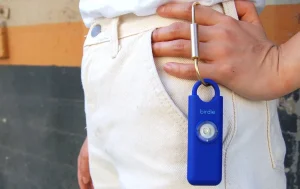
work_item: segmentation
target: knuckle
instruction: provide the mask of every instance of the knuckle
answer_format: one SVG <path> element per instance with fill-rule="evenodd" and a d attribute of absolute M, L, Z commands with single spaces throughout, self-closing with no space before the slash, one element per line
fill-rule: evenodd
<path fill-rule="evenodd" d="M 172 5 L 165 5 L 164 8 L 164 12 L 169 13 L 173 13 L 174 8 L 173 7 Z"/>
<path fill-rule="evenodd" d="M 228 57 L 229 56 L 231 51 L 229 50 L 231 49 L 225 47 L 223 48 L 219 48 L 218 53 L 219 56 L 222 57 Z"/>
<path fill-rule="evenodd" d="M 215 30 L 215 31 L 219 37 L 220 38 L 224 41 L 224 40 L 228 41 L 228 40 L 232 42 L 233 38 L 234 38 L 234 34 L 231 29 L 230 27 L 218 27 L 218 30 Z"/>
<path fill-rule="evenodd" d="M 190 3 L 186 4 L 186 5 L 183 9 L 184 14 L 189 15 L 187 16 L 191 16 L 192 12 L 192 9 L 193 3 Z"/>
<path fill-rule="evenodd" d="M 159 55 L 161 52 L 161 48 L 162 50 L 161 45 L 161 43 L 153 43 L 152 46 L 152 50 L 154 55 Z"/>
<path fill-rule="evenodd" d="M 230 30 L 229 30 L 225 28 L 219 31 L 221 31 L 221 36 L 226 39 L 230 37 L 231 35 L 231 34 Z"/>
<path fill-rule="evenodd" d="M 248 10 L 256 10 L 255 4 L 249 1 L 248 3 L 247 1 L 247 5 L 246 3 Z"/>
<path fill-rule="evenodd" d="M 172 43 L 175 43 L 171 46 L 173 46 L 173 50 L 176 51 L 184 51 L 186 48 L 186 44 L 185 40 L 177 40 Z"/>
<path fill-rule="evenodd" d="M 186 69 L 186 76 L 188 76 L 190 78 L 197 77 L 195 75 L 196 71 L 195 73 L 195 68 L 194 67 L 190 67 Z"/>
<path fill-rule="evenodd" d="M 222 64 L 219 68 L 220 74 L 227 79 L 230 79 L 233 75 L 234 72 L 233 67 L 231 64 Z"/>
<path fill-rule="evenodd" d="M 178 77 L 182 77 L 184 75 L 183 71 L 184 72 L 181 66 L 178 66 L 176 70 L 176 73 Z"/>
<path fill-rule="evenodd" d="M 206 31 L 204 31 L 208 34 L 206 35 L 210 34 L 212 37 L 210 38 L 219 38 L 222 34 L 222 29 L 219 25 L 215 25 L 213 26 L 207 27 Z M 199 30 L 200 32 L 202 31 L 200 30 Z"/>
<path fill-rule="evenodd" d="M 178 77 L 180 78 L 189 79 L 194 77 L 195 75 L 195 69 L 192 67 L 186 65 L 183 65 L 179 66 L 177 71 L 178 73 Z"/>
<path fill-rule="evenodd" d="M 182 28 L 184 27 L 183 24 L 184 23 L 177 22 L 173 24 L 172 24 L 169 31 L 172 36 L 178 36 L 181 32 Z"/>
<path fill-rule="evenodd" d="M 225 16 L 223 19 L 223 22 L 228 26 L 230 26 L 235 25 L 236 21 L 235 19 L 229 16 Z"/>

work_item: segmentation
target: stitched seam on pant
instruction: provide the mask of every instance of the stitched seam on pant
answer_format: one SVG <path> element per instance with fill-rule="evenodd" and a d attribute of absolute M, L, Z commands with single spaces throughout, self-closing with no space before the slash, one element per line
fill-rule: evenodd
<path fill-rule="evenodd" d="M 172 102 L 172 100 L 168 95 L 167 91 L 165 90 L 163 85 L 157 72 L 155 64 L 155 60 L 154 58 L 150 60 L 149 72 L 151 73 L 153 80 L 151 80 L 152 85 L 154 89 L 157 94 L 157 98 L 158 96 L 162 102 L 163 103 L 167 103 L 167 108 L 171 111 L 170 115 L 175 122 L 180 125 L 185 123 L 186 121 L 183 114 L 181 114 L 177 111 L 175 106 Z M 147 53 L 148 53 L 147 57 L 153 57 L 153 54 L 150 54 L 149 56 L 149 52 L 152 52 L 152 49 L 147 49 Z M 151 36 L 152 33 L 154 29 L 151 30 L 147 32 L 150 32 L 145 34 L 148 35 L 150 35 L 149 40 L 151 40 Z M 162 92 L 160 94 L 156 89 L 158 89 Z M 151 41 L 149 42 L 151 45 Z"/>
<path fill-rule="evenodd" d="M 83 88 L 84 95 L 85 109 L 85 113 L 87 113 L 87 111 L 92 112 L 94 112 L 96 108 L 96 104 L 95 103 L 91 103 L 91 97 L 89 97 L 94 95 L 90 95 L 90 93 L 94 93 L 94 90 L 92 90 L 89 83 L 90 77 L 90 69 L 93 63 L 93 62 L 90 57 L 90 56 L 93 52 L 89 47 L 85 47 L 84 54 L 84 58 L 85 59 L 81 60 L 86 62 L 82 62 L 81 69 L 82 84 Z M 89 112 L 88 114 L 90 114 Z"/>
<path fill-rule="evenodd" d="M 169 98 L 166 93 L 168 93 L 161 88 L 165 86 L 160 86 L 163 85 L 159 82 L 161 82 L 158 75 L 158 77 L 156 77 L 156 68 L 152 68 L 148 71 L 151 73 L 153 79 L 152 82 L 153 85 L 152 85 L 157 95 L 157 97 L 159 97 L 161 102 L 167 104 L 167 108 L 172 112 L 168 115 L 170 115 L 173 121 L 175 121 L 175 123 L 180 125 L 184 124 L 185 120 L 183 119 L 182 115 L 181 115 L 173 108 L 176 108 L 172 106 L 175 106 L 171 103 Z M 161 92 L 159 93 L 156 89 L 160 90 Z"/>
<path fill-rule="evenodd" d="M 271 142 L 270 129 L 271 129 L 270 126 L 270 115 L 268 102 L 266 100 L 266 104 L 267 120 L 267 141 L 269 154 L 272 166 L 272 168 L 276 168 L 274 161 L 274 158 L 272 152 L 272 146 Z"/>
<path fill-rule="evenodd" d="M 112 53 L 112 58 L 115 58 L 117 56 L 119 49 L 119 36 L 118 38 L 119 34 L 118 35 L 119 31 L 119 27 L 118 26 L 119 22 L 119 18 L 114 18 L 112 22 L 113 22 L 112 25 L 111 29 L 114 31 L 111 31 L 111 46 L 112 50 L 111 55 Z"/>
<path fill-rule="evenodd" d="M 233 139 L 236 134 L 237 130 L 236 125 L 236 101 L 235 94 L 236 93 L 232 92 L 232 97 L 233 113 L 233 129 L 231 133 L 231 136 L 225 150 L 224 165 L 224 181 L 225 189 L 227 189 L 227 157 L 229 148 L 231 143 L 232 143 Z"/>
<path fill-rule="evenodd" d="M 163 103 L 167 103 L 167 108 L 172 111 L 172 106 L 169 102 L 169 100 L 166 95 L 164 90 L 163 92 L 159 83 L 158 78 L 156 76 L 155 71 L 152 67 L 149 71 L 151 75 L 151 77 L 154 79 L 151 79 L 152 86 L 155 92 L 156 93 L 158 98 L 160 98 L 160 101 Z M 176 122 L 176 124 L 178 124 L 182 121 L 178 121 L 178 117 L 177 116 L 176 118 L 174 114 L 170 114 L 172 118 L 172 120 Z M 159 92 L 160 91 L 162 92 Z"/>
<path fill-rule="evenodd" d="M 96 40 L 91 43 L 85 44 L 84 47 L 89 47 L 99 45 L 101 44 L 110 42 L 111 39 L 109 38 L 107 38 L 103 40 Z M 148 32 L 148 31 L 156 29 L 157 28 L 152 28 L 150 29 L 146 29 L 139 32 L 137 32 L 123 36 L 119 36 L 118 39 L 120 40 L 130 37 L 140 35 L 142 33 Z M 121 47 L 120 44 L 119 47 Z M 120 50 L 119 48 L 118 50 Z"/>
<path fill-rule="evenodd" d="M 225 189 L 227 189 L 227 166 L 228 152 L 230 145 L 232 142 L 237 132 L 236 121 L 236 101 L 235 94 L 236 93 L 232 92 L 232 96 L 233 114 L 233 129 L 230 135 L 232 136 L 229 139 L 229 141 L 225 149 L 224 166 L 224 181 Z M 224 14 L 233 17 L 234 19 L 238 19 L 236 15 L 238 15 L 237 14 L 230 10 L 230 6 L 234 6 L 233 7 L 235 11 L 235 4 L 231 2 L 223 2 L 222 5 Z"/>

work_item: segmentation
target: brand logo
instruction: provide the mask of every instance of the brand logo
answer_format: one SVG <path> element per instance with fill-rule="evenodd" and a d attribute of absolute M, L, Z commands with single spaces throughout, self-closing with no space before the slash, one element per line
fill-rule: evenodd
<path fill-rule="evenodd" d="M 206 110 L 200 109 L 200 114 L 207 115 L 214 115 L 217 113 L 213 110 L 210 110 L 212 109 Z"/>

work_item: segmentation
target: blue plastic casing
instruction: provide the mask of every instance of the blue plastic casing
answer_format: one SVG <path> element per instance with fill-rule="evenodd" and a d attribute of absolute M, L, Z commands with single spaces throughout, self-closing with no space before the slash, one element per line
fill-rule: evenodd
<path fill-rule="evenodd" d="M 187 177 L 188 181 L 191 185 L 195 185 L 214 186 L 220 184 L 222 177 L 222 151 L 223 129 L 223 98 L 220 94 L 220 90 L 218 86 L 214 81 L 209 79 L 205 79 L 205 82 L 209 84 L 213 87 L 215 91 L 215 95 L 210 102 L 205 102 L 201 100 L 197 94 L 197 91 L 201 84 L 201 81 L 199 81 L 194 85 L 192 93 L 189 97 L 188 120 L 188 154 Z M 210 141 L 201 140 L 201 137 L 199 133 L 199 127 L 205 123 L 209 123 L 215 126 L 217 133 Z"/>

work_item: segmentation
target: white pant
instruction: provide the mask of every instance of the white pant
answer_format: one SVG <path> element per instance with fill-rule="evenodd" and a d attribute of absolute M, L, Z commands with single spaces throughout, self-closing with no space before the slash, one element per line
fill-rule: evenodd
<path fill-rule="evenodd" d="M 153 58 L 151 46 L 151 34 L 155 28 L 172 24 L 177 20 L 162 18 L 158 16 L 139 17 L 128 15 L 113 19 L 100 19 L 93 24 L 85 42 L 82 66 L 82 82 L 84 88 L 90 162 L 90 169 L 95 189 L 187 189 L 191 188 L 208 189 L 286 189 L 286 181 L 283 164 L 285 153 L 285 146 L 280 127 L 277 114 L 276 101 L 268 101 L 255 102 L 247 100 L 220 86 L 221 94 L 224 98 L 223 177 L 221 184 L 215 187 L 197 187 L 189 185 L 186 178 L 187 150 L 187 101 L 195 81 L 182 80 L 168 75 L 162 69 L 163 64 L 169 62 L 192 63 L 190 59 L 176 58 Z M 236 18 L 234 2 L 227 2 L 213 7 L 213 8 Z M 213 96 L 213 89 L 201 87 L 198 95 L 207 100 Z M 101 34 L 96 29 L 100 24 L 102 28 Z"/>

